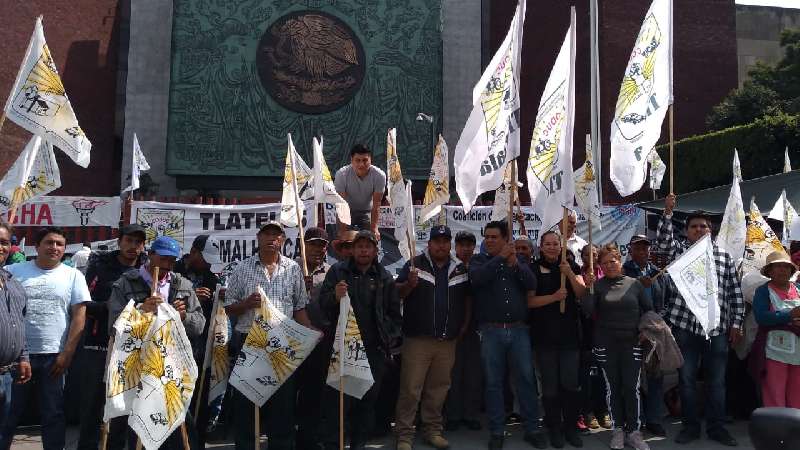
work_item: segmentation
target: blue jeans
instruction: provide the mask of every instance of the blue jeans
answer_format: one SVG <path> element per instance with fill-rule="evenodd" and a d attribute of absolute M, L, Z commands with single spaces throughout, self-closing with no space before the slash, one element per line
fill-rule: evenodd
<path fill-rule="evenodd" d="M 515 390 L 526 432 L 536 432 L 540 429 L 537 393 L 529 331 L 527 327 L 499 328 L 484 326 L 480 328 L 481 344 L 481 353 L 485 379 L 486 393 L 486 408 L 489 424 L 489 430 L 492 435 L 503 435 L 505 424 L 504 394 L 503 385 L 506 374 L 506 366 L 510 365 Z"/>
<path fill-rule="evenodd" d="M 704 370 L 704 384 L 706 391 L 705 417 L 707 424 L 707 432 L 723 428 L 725 413 L 725 379 L 728 351 L 728 335 L 717 335 L 708 340 L 703 336 L 698 335 L 679 329 L 673 329 L 673 334 L 684 358 L 684 364 L 679 370 L 680 394 L 684 428 L 700 431 L 700 422 L 697 409 L 697 374 L 702 358 Z"/>
<path fill-rule="evenodd" d="M 9 372 L 4 374 L 0 375 L 0 426 L 1 428 L 11 409 L 11 397 L 13 386 L 13 379 L 12 374 Z"/>
<path fill-rule="evenodd" d="M 14 384 L 11 396 L 11 409 L 0 429 L 0 449 L 7 449 L 11 444 L 17 424 L 24 413 L 32 390 L 36 389 L 39 402 L 40 420 L 42 431 L 42 445 L 44 450 L 62 450 L 65 446 L 65 442 L 64 387 L 64 375 L 53 378 L 48 373 L 58 354 L 35 354 L 30 356 L 30 362 L 32 370 L 32 379 L 24 384 Z"/>

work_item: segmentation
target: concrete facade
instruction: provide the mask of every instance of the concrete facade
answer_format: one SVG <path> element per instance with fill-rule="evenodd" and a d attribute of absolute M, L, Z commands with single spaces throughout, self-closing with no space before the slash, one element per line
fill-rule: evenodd
<path fill-rule="evenodd" d="M 769 64 L 776 64 L 783 56 L 784 52 L 780 45 L 780 36 L 782 31 L 789 28 L 800 29 L 800 3 L 798 3 L 798 9 L 760 6 L 736 5 L 736 31 L 739 87 L 748 77 L 748 71 L 759 61 Z"/>

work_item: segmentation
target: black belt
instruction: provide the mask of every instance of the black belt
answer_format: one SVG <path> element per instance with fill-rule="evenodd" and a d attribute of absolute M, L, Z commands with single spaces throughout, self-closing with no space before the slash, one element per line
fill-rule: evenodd
<path fill-rule="evenodd" d="M 3 375 L 12 371 L 19 364 L 15 363 L 13 363 L 8 365 L 0 367 L 0 375 Z"/>

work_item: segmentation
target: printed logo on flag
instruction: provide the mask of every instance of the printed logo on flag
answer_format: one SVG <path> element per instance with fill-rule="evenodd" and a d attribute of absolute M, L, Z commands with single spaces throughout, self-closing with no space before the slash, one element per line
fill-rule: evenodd
<path fill-rule="evenodd" d="M 503 167 L 506 160 L 506 146 L 509 135 L 519 128 L 518 115 L 518 95 L 513 74 L 513 57 L 512 46 L 509 46 L 506 54 L 490 79 L 481 95 L 480 100 L 481 107 L 484 113 L 489 151 L 488 155 L 481 165 L 480 172 L 481 178 Z M 508 119 L 508 125 L 500 120 Z"/>
<path fill-rule="evenodd" d="M 159 236 L 167 236 L 176 239 L 183 249 L 184 244 L 185 210 L 181 209 L 171 209 L 143 208 L 137 210 L 136 222 L 145 228 L 146 236 L 146 241 L 145 245 L 148 246 Z"/>

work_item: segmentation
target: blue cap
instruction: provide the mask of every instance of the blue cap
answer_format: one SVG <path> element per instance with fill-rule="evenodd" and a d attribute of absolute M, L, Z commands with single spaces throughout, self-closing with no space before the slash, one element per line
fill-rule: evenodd
<path fill-rule="evenodd" d="M 161 256 L 171 256 L 177 258 L 181 256 L 181 251 L 180 246 L 176 240 L 167 236 L 160 236 L 152 242 L 150 250 Z"/>
<path fill-rule="evenodd" d="M 438 225 L 431 228 L 429 238 L 431 240 L 435 238 L 441 237 L 445 237 L 451 240 L 452 236 L 450 228 L 444 225 Z"/>

